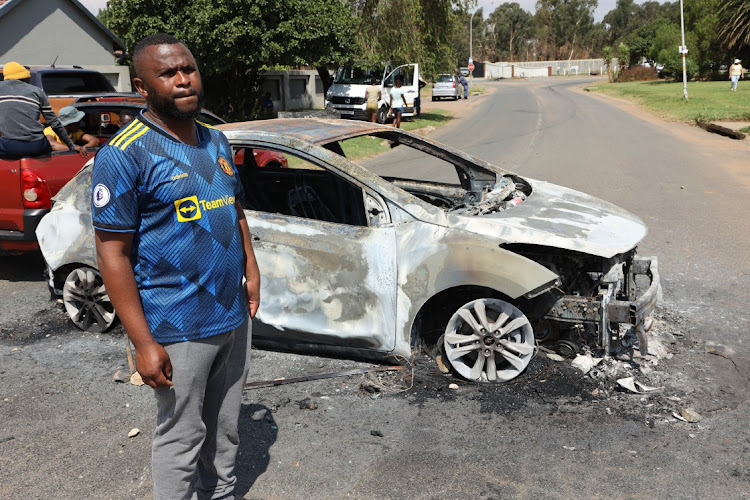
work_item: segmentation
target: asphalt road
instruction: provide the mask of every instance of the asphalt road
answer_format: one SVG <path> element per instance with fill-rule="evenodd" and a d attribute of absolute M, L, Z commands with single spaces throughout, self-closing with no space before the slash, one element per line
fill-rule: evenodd
<path fill-rule="evenodd" d="M 750 211 L 750 147 L 685 125 L 662 123 L 620 102 L 595 97 L 578 89 L 584 79 L 555 79 L 532 82 L 481 83 L 493 92 L 480 97 L 435 106 L 456 109 L 460 118 L 431 136 L 520 174 L 561 184 L 604 198 L 639 215 L 650 228 L 638 251 L 659 256 L 665 297 L 654 329 L 662 333 L 671 356 L 635 374 L 664 388 L 646 396 L 617 391 L 610 381 L 595 381 L 539 356 L 515 382 L 493 387 L 465 383 L 439 374 L 430 360 L 419 356 L 413 378 L 387 374 L 363 386 L 363 377 L 340 378 L 247 391 L 242 412 L 238 494 L 248 499 L 436 498 L 750 498 L 748 415 L 748 355 L 743 348 L 750 321 L 746 308 L 750 298 L 747 215 Z M 114 383 L 110 375 L 124 364 L 121 328 L 102 335 L 83 334 L 72 328 L 54 302 L 48 302 L 38 256 L 0 260 L 0 498 L 148 498 L 150 494 L 150 438 L 155 410 L 149 388 Z M 365 363 L 258 350 L 249 379 L 262 380 L 369 366 Z M 372 163 L 409 170 L 408 154 L 396 149 Z M 704 417 L 691 425 L 670 416 L 682 407 L 692 407 Z M 306 397 L 318 404 L 315 410 L 299 408 Z M 250 418 L 257 410 L 269 410 L 260 421 Z M 141 430 L 139 437 L 126 438 L 133 426 Z"/>

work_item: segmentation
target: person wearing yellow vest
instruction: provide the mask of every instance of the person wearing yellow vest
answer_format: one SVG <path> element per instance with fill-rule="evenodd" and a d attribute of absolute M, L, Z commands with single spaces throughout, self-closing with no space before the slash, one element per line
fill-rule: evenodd
<path fill-rule="evenodd" d="M 80 129 L 80 121 L 86 114 L 73 106 L 66 106 L 60 110 L 59 117 L 61 123 L 64 127 L 70 140 L 75 144 L 83 147 L 84 149 L 88 147 L 97 147 L 101 144 L 98 139 Z M 68 147 L 63 142 L 51 127 L 44 128 L 44 134 L 47 138 L 53 151 L 67 151 Z"/>

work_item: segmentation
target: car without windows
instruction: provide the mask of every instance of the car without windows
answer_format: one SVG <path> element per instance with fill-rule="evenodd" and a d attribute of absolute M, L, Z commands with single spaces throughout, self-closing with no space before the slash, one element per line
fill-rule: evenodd
<path fill-rule="evenodd" d="M 554 184 L 522 177 L 449 147 L 402 130 L 369 123 L 337 120 L 287 119 L 220 125 L 235 150 L 262 148 L 286 155 L 290 168 L 259 168 L 251 161 L 236 165 L 245 189 L 244 205 L 262 278 L 262 303 L 254 323 L 254 340 L 263 345 L 342 352 L 360 357 L 411 358 L 415 345 L 442 352 L 458 374 L 474 381 L 507 382 L 521 373 L 532 359 L 537 341 L 545 341 L 569 355 L 584 343 L 606 353 L 616 344 L 640 341 L 642 353 L 647 349 L 645 333 L 659 293 L 657 260 L 636 255 L 636 246 L 647 230 L 639 218 L 607 202 Z M 37 231 L 54 290 L 62 294 L 67 311 L 79 327 L 100 331 L 110 326 L 116 317 L 97 271 L 89 201 L 91 170 L 90 163 L 58 195 L 53 211 L 44 218 Z M 346 157 L 360 141 L 376 141 L 398 146 L 380 157 L 355 163 Z M 403 155 L 394 166 L 393 154 Z M 433 174 L 433 165 L 445 169 Z"/>
<path fill-rule="evenodd" d="M 442 74 L 437 76 L 433 85 L 432 94 L 432 100 L 435 101 L 441 98 L 451 98 L 455 100 L 459 99 L 461 95 L 460 85 L 456 76 L 449 74 Z"/>

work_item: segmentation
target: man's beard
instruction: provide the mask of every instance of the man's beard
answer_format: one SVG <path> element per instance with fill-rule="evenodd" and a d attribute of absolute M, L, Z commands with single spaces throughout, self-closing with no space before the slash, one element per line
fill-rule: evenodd
<path fill-rule="evenodd" d="M 202 90 L 197 92 L 198 102 L 194 110 L 184 111 L 178 108 L 174 96 L 162 97 L 151 89 L 147 89 L 149 92 L 146 100 L 148 108 L 154 111 L 156 115 L 162 116 L 181 121 L 193 120 L 199 117 L 202 108 L 203 98 L 203 94 Z"/>

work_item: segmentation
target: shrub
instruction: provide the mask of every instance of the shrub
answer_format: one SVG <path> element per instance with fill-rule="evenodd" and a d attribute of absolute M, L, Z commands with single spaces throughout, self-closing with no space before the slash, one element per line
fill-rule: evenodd
<path fill-rule="evenodd" d="M 622 71 L 618 78 L 618 82 L 647 81 L 658 79 L 658 72 L 652 67 L 648 67 L 637 65 L 628 68 Z"/>

